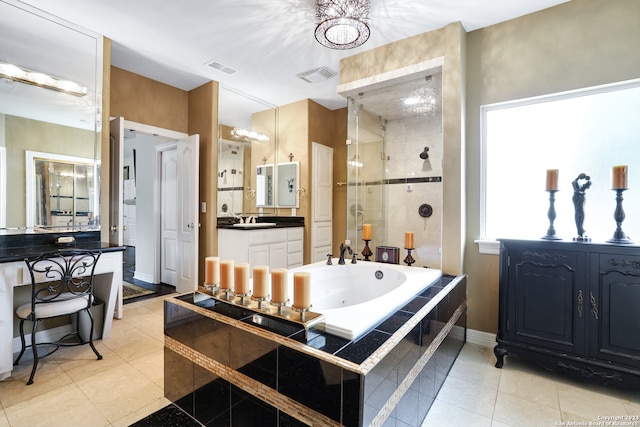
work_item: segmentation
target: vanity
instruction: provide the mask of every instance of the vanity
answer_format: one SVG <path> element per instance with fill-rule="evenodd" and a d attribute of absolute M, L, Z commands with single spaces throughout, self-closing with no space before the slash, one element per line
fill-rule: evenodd
<path fill-rule="evenodd" d="M 221 259 L 231 259 L 238 263 L 250 263 L 250 270 L 257 265 L 267 265 L 271 268 L 293 268 L 303 265 L 304 231 L 304 217 L 270 216 L 268 217 L 258 217 L 255 223 L 240 223 L 234 218 L 218 218 L 218 252 Z"/>
<path fill-rule="evenodd" d="M 103 339 L 109 337 L 113 318 L 122 318 L 122 267 L 124 247 L 100 242 L 100 231 L 70 233 L 18 234 L 0 235 L 0 349 L 0 380 L 8 378 L 13 368 L 13 352 L 20 349 L 19 337 L 14 338 L 15 306 L 24 303 L 31 281 L 29 272 L 24 261 L 24 257 L 32 257 L 59 249 L 73 249 L 94 250 L 102 253 L 96 266 L 94 280 L 95 286 L 94 295 L 104 303 L 104 318 L 95 323 L 103 325 L 101 333 Z M 70 247 L 58 247 L 54 242 L 58 237 L 73 235 L 76 240 L 75 245 Z M 38 333 L 64 335 L 70 331 L 70 325 L 66 325 L 50 330 L 43 330 Z M 18 294 L 22 294 L 22 300 L 15 300 Z"/>

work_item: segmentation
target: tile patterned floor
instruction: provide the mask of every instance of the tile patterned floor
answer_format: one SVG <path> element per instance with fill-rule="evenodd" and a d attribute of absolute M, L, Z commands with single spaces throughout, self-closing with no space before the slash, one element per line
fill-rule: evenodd
<path fill-rule="evenodd" d="M 169 402 L 163 397 L 163 361 L 162 298 L 151 298 L 124 305 L 124 319 L 114 321 L 110 338 L 96 342 L 105 359 L 98 362 L 88 346 L 62 349 L 40 363 L 33 386 L 25 385 L 31 366 L 24 363 L 15 369 L 12 377 L 0 383 L 0 427 L 71 426 L 128 426 L 166 406 Z M 507 359 L 503 369 L 494 368 L 495 359 L 491 349 L 466 343 L 422 426 L 427 427 L 482 427 L 518 427 L 537 426 L 588 425 L 603 416 L 640 416 L 640 391 L 624 391 L 579 383 L 542 370 L 515 359 Z"/>

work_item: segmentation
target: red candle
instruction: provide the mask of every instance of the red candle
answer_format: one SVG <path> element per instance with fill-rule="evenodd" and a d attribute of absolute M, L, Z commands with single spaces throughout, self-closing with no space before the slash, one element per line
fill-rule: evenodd
<path fill-rule="evenodd" d="M 412 232 L 406 232 L 405 235 L 405 248 L 409 249 L 413 249 L 414 247 L 414 233 Z"/>
<path fill-rule="evenodd" d="M 557 191 L 558 189 L 558 176 L 559 172 L 558 169 L 548 169 L 547 171 L 546 184 L 546 191 Z"/>
<path fill-rule="evenodd" d="M 612 189 L 627 189 L 627 165 L 623 166 L 614 166 L 612 170 Z"/>

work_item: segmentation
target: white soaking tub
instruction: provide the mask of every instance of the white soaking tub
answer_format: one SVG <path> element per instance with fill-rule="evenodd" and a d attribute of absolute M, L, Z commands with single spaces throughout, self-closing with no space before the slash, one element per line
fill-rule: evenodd
<path fill-rule="evenodd" d="M 326 320 L 326 332 L 351 340 L 356 339 L 410 301 L 415 296 L 442 275 L 441 270 L 373 262 L 358 261 L 356 265 L 347 260 L 345 265 L 338 265 L 338 259 L 332 259 L 333 265 L 326 265 L 326 261 L 306 265 L 289 270 L 289 298 L 293 301 L 293 273 L 299 271 L 307 271 L 311 273 L 311 311 L 323 314 Z"/>

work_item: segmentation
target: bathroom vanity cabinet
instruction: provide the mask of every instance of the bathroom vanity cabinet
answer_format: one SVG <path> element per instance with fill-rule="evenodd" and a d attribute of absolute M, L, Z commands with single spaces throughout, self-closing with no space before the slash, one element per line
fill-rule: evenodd
<path fill-rule="evenodd" d="M 257 265 L 267 265 L 271 268 L 293 268 L 303 265 L 303 251 L 304 227 L 284 227 L 282 228 L 258 228 L 238 229 L 222 228 L 218 229 L 218 252 L 221 259 L 231 259 L 238 263 L 242 262 L 249 263 L 252 268 Z"/>
<path fill-rule="evenodd" d="M 598 377 L 608 383 L 640 386 L 640 271 L 640 247 L 633 245 L 596 244 L 559 241 L 545 241 L 501 240 L 501 253 L 498 343 L 494 350 L 497 358 L 496 368 L 502 367 L 504 356 L 511 353 L 519 353 L 553 368 L 576 373 L 585 377 Z"/>

